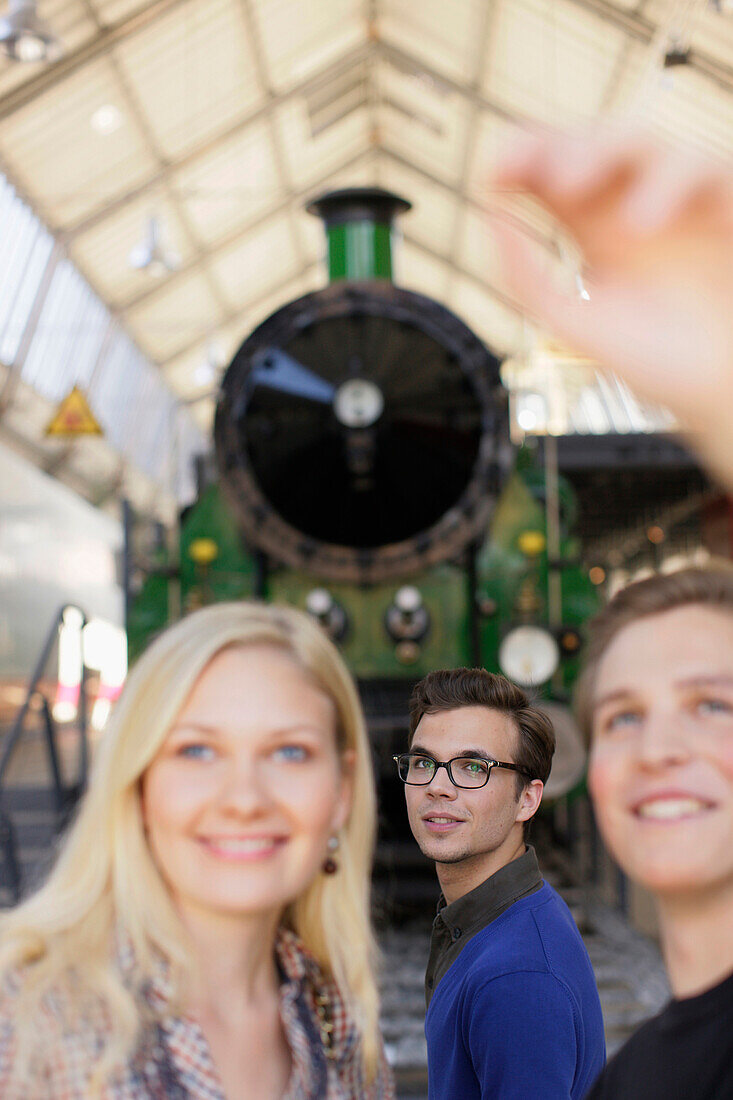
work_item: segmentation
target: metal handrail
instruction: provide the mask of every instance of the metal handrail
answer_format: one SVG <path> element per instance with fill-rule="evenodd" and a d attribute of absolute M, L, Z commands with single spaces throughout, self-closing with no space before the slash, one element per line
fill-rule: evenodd
<path fill-rule="evenodd" d="M 15 901 L 19 900 L 21 883 L 21 870 L 14 827 L 11 818 L 3 804 L 3 781 L 12 757 L 24 733 L 24 724 L 34 699 L 39 699 L 44 719 L 44 736 L 52 775 L 54 799 L 57 813 L 61 814 L 70 799 L 85 787 L 88 767 L 86 688 L 86 665 L 82 656 L 78 724 L 80 736 L 78 783 L 68 789 L 63 782 L 57 741 L 58 735 L 48 699 L 38 686 L 48 663 L 58 636 L 58 631 L 68 609 L 77 610 L 81 616 L 83 629 L 87 622 L 87 617 L 81 608 L 73 604 L 64 604 L 55 615 L 29 683 L 25 699 L 19 710 L 0 754 L 0 845 Z"/>

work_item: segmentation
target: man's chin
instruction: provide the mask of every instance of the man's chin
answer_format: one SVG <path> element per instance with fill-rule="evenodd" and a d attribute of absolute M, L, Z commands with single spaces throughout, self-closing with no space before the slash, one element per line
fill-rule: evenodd
<path fill-rule="evenodd" d="M 424 856 L 438 864 L 452 864 L 462 862 L 471 854 L 463 851 L 447 851 L 438 844 L 434 843 L 419 844 L 420 849 Z"/>

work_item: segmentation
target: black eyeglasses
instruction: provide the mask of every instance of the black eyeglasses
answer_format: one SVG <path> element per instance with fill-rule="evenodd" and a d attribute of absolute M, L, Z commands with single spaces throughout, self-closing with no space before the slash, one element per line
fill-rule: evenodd
<path fill-rule="evenodd" d="M 420 753 L 406 753 L 392 756 L 397 765 L 399 777 L 406 785 L 429 785 L 440 768 L 445 768 L 449 778 L 455 787 L 466 789 L 476 789 L 485 786 L 488 782 L 493 768 L 501 768 L 515 771 L 531 779 L 532 777 L 527 770 L 513 763 L 501 762 L 491 758 L 466 756 L 461 756 L 442 762 Z"/>

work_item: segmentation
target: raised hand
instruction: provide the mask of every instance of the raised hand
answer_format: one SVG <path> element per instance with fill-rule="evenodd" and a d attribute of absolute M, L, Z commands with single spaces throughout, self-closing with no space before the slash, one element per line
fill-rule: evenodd
<path fill-rule="evenodd" d="M 512 294 L 539 323 L 567 343 L 619 373 L 640 396 L 668 407 L 691 433 L 693 443 L 715 472 L 733 487 L 733 221 L 733 171 L 635 133 L 597 131 L 568 134 L 524 134 L 500 159 L 494 184 L 499 190 L 514 189 L 534 195 L 557 219 L 581 249 L 584 259 L 583 276 L 590 300 L 562 291 L 530 242 L 513 223 L 497 216 L 492 226 L 502 254 L 508 286 Z"/>

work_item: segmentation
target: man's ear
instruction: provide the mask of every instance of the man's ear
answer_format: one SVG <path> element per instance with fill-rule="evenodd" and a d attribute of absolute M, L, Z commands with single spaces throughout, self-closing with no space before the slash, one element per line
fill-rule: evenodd
<path fill-rule="evenodd" d="M 525 785 L 519 798 L 518 810 L 514 821 L 521 822 L 527 821 L 532 818 L 537 811 L 541 801 L 544 788 L 543 782 L 538 779 L 534 779 Z"/>

